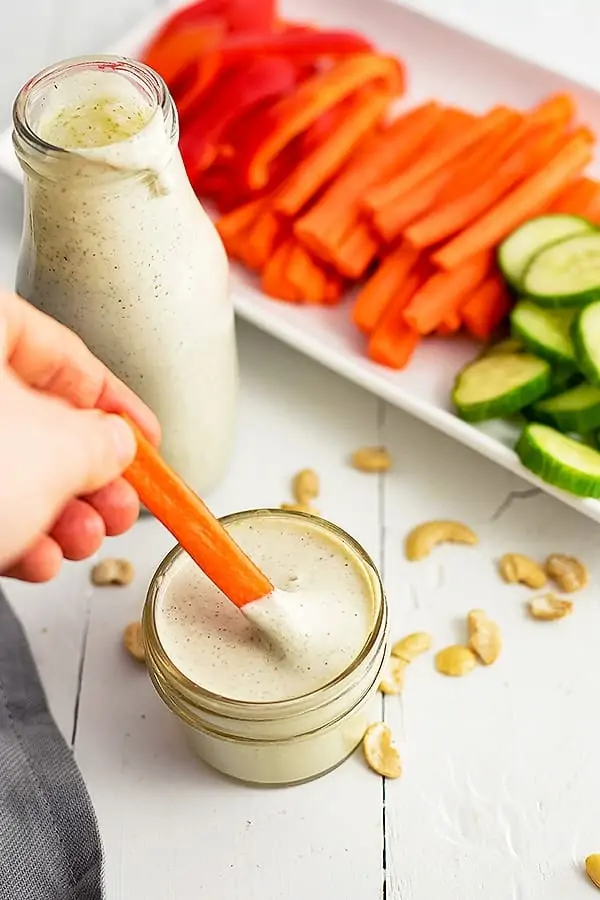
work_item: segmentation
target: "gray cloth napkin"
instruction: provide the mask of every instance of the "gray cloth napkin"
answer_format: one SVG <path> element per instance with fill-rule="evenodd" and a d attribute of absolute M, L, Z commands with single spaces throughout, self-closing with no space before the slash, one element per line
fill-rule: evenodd
<path fill-rule="evenodd" d="M 86 788 L 69 747 L 63 738 L 49 712 L 43 688 L 21 625 L 0 590 L 0 900 L 99 900 L 103 897 L 102 876 L 102 850 L 96 818 Z"/>

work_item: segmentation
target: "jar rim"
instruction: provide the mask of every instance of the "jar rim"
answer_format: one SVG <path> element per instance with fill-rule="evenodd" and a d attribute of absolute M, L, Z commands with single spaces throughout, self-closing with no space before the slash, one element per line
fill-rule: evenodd
<path fill-rule="evenodd" d="M 28 104 L 32 93 L 36 88 L 53 79 L 70 71 L 84 70 L 94 67 L 99 70 L 105 69 L 114 72 L 122 72 L 135 76 L 151 97 L 157 110 L 161 109 L 166 117 L 171 111 L 172 103 L 168 89 L 162 77 L 150 67 L 140 61 L 127 57 L 111 54 L 90 54 L 64 59 L 41 70 L 31 77 L 20 89 L 13 104 L 12 113 L 14 136 L 32 151 L 45 155 L 63 157 L 72 152 L 69 148 L 57 146 L 43 139 L 32 126 L 28 118 Z M 176 115 L 173 127 L 177 128 Z"/>
<path fill-rule="evenodd" d="M 360 651 L 348 666 L 333 679 L 320 687 L 301 695 L 280 700 L 250 701 L 231 698 L 208 690 L 190 679 L 176 667 L 166 652 L 160 640 L 155 618 L 156 603 L 160 593 L 161 580 L 184 551 L 179 544 L 172 548 L 159 565 L 150 582 L 143 611 L 143 629 L 147 655 L 157 667 L 159 675 L 174 684 L 187 702 L 217 710 L 222 716 L 243 717 L 243 713 L 263 714 L 271 711 L 278 718 L 288 713 L 294 714 L 298 705 L 315 700 L 313 710 L 330 701 L 329 693 L 343 687 L 348 678 L 358 671 L 377 647 L 387 617 L 384 590 L 380 574 L 371 557 L 355 539 L 339 526 L 328 521 L 303 512 L 268 508 L 260 508 L 241 511 L 223 516 L 218 520 L 225 526 L 233 522 L 256 516 L 306 520 L 332 534 L 343 542 L 355 555 L 370 576 L 375 601 L 378 605 L 372 626 Z"/>

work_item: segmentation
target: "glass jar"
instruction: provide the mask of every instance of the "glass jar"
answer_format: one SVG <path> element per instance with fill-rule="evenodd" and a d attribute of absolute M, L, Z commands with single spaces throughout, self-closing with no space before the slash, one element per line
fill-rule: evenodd
<path fill-rule="evenodd" d="M 70 59 L 42 71 L 25 85 L 15 101 L 13 143 L 25 177 L 25 217 L 16 288 L 22 296 L 78 333 L 93 352 L 155 410 L 163 429 L 163 455 L 198 493 L 209 491 L 223 476 L 232 450 L 237 392 L 237 361 L 233 311 L 228 292 L 228 264 L 220 238 L 192 190 L 178 148 L 178 121 L 173 101 L 161 77 L 143 64 L 115 56 Z"/>
<path fill-rule="evenodd" d="M 225 774 L 244 782 L 277 785 L 301 783 L 325 774 L 335 768 L 355 750 L 373 718 L 378 718 L 376 707 L 377 690 L 388 649 L 388 608 L 381 581 L 373 562 L 359 544 L 340 528 L 328 522 L 310 517 L 312 525 L 322 529 L 337 542 L 352 561 L 366 576 L 372 588 L 373 616 L 371 629 L 361 650 L 349 667 L 328 684 L 303 696 L 271 702 L 250 702 L 233 699 L 209 692 L 183 675 L 168 657 L 159 638 L 156 616 L 170 571 L 183 551 L 178 545 L 162 561 L 150 584 L 143 615 L 143 631 L 148 672 L 158 694 L 179 720 L 192 750 L 206 763 Z M 253 510 L 230 515 L 221 520 L 225 527 L 242 519 L 270 516 L 306 517 L 300 513 L 277 510 Z"/>

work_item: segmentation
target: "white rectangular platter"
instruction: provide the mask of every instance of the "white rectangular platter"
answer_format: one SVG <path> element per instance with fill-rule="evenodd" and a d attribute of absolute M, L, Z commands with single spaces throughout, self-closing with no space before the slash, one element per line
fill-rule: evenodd
<path fill-rule="evenodd" d="M 600 521 L 600 501 L 577 498 L 544 483 L 522 467 L 512 448 L 517 434 L 507 424 L 494 422 L 477 428 L 460 421 L 453 413 L 449 399 L 450 389 L 458 369 L 475 355 L 477 347 L 467 339 L 425 339 L 407 370 L 397 373 L 370 362 L 363 353 L 362 339 L 349 321 L 347 302 L 336 309 L 307 308 L 280 303 L 263 296 L 253 278 L 235 268 L 233 275 L 233 293 L 236 310 L 241 317 L 333 370 L 517 474 L 595 520 Z M 403 104 L 408 106 L 432 97 L 479 111 L 499 102 L 525 108 L 551 92 L 568 89 L 576 98 L 581 118 L 600 135 L 600 94 L 560 75 L 516 57 L 475 38 L 389 0 L 338 0 L 325 4 L 318 0 L 283 0 L 283 11 L 288 17 L 315 21 L 319 24 L 360 30 L 381 48 L 400 57 L 406 64 L 409 83 Z M 134 55 L 164 16 L 164 12 L 153 16 L 109 50 L 124 55 Z M 19 179 L 21 174 L 13 155 L 10 133 L 0 135 L 0 169 Z M 599 172 L 597 161 L 590 171 Z"/>

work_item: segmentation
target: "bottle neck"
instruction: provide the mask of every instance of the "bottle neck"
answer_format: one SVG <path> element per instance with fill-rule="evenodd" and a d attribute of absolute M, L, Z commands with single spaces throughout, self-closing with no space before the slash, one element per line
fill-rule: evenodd
<path fill-rule="evenodd" d="M 17 157 L 26 175 L 62 180 L 66 174 L 104 179 L 154 175 L 157 179 L 167 167 L 178 145 L 178 121 L 173 101 L 164 82 L 152 69 L 137 61 L 113 56 L 75 58 L 59 63 L 38 73 L 20 91 L 13 106 L 13 143 Z"/>

